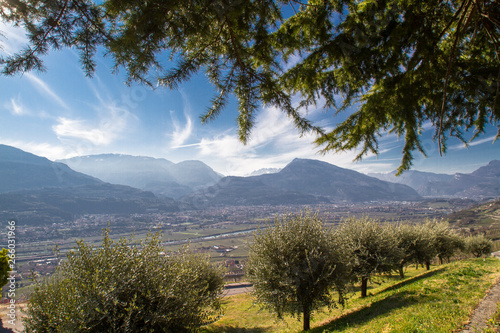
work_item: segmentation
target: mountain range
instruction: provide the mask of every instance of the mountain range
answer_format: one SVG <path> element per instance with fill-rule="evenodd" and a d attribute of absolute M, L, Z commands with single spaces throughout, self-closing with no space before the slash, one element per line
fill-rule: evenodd
<path fill-rule="evenodd" d="M 40 224 L 72 220 L 76 215 L 101 213 L 106 214 L 130 214 L 151 211 L 175 211 L 180 209 L 178 203 L 169 198 L 157 198 L 152 192 L 144 191 L 128 186 L 112 184 L 73 170 L 63 163 L 53 162 L 45 158 L 28 153 L 16 148 L 0 144 L 0 219 L 5 220 L 13 218 L 22 219 L 25 224 Z"/>
<path fill-rule="evenodd" d="M 245 205 L 256 205 L 268 203 L 275 204 L 313 204 L 331 202 L 397 201 L 413 201 L 422 199 L 415 190 L 405 185 L 386 182 L 351 170 L 341 168 L 322 161 L 305 159 L 295 159 L 280 171 L 276 173 L 247 177 L 226 177 L 214 185 L 183 198 L 182 201 L 192 204 L 197 207 L 214 206 L 221 206 L 230 204 Z"/>
<path fill-rule="evenodd" d="M 410 170 L 397 177 L 395 176 L 396 170 L 389 173 L 371 173 L 370 176 L 383 180 L 410 186 L 416 190 L 421 196 L 430 197 L 477 198 L 475 199 L 500 196 L 500 160 L 492 160 L 485 166 L 481 167 L 469 174 L 457 173 L 453 175 L 424 172 Z"/>
<path fill-rule="evenodd" d="M 86 156 L 64 160 L 69 166 L 61 162 L 54 162 L 9 146 L 0 145 L 0 219 L 15 216 L 31 217 L 33 223 L 42 221 L 67 220 L 81 214 L 129 214 L 155 211 L 163 212 L 219 206 L 316 204 L 342 202 L 347 203 L 377 201 L 412 201 L 421 200 L 423 196 L 484 198 L 500 196 L 500 161 L 493 161 L 469 174 L 446 175 L 409 171 L 396 178 L 393 174 L 378 174 L 366 175 L 317 160 L 295 159 L 284 168 L 249 177 L 223 177 L 201 161 L 189 161 L 174 163 L 164 159 L 112 154 Z"/>
<path fill-rule="evenodd" d="M 85 174 L 76 172 L 68 167 L 66 164 L 53 162 L 45 158 L 31 154 L 10 146 L 0 145 L 0 193 L 2 193 L 19 190 L 34 189 L 38 189 L 46 187 L 64 187 L 95 184 L 99 184 L 103 181 Z"/>
<path fill-rule="evenodd" d="M 188 194 L 192 193 L 201 188 L 209 186 L 214 184 L 223 177 L 214 171 L 208 166 L 202 162 L 193 160 L 181 162 L 177 164 L 162 158 L 157 158 L 116 154 L 104 154 L 102 155 L 96 155 L 76 157 L 59 161 L 67 165 L 74 170 L 87 174 L 109 183 L 131 186 L 137 188 L 147 191 L 150 191 L 159 196 L 165 197 L 169 197 L 177 199 Z"/>

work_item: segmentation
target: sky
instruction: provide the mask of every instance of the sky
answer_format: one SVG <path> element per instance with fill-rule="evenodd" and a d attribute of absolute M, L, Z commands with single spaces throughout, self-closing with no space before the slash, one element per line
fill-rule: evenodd
<path fill-rule="evenodd" d="M 319 154 L 321 149 L 314 145 L 315 136 L 308 134 L 301 136 L 292 123 L 280 110 L 272 107 L 260 107 L 249 142 L 245 145 L 238 141 L 237 104 L 233 100 L 217 119 L 207 124 L 201 124 L 200 115 L 204 113 L 215 91 L 203 74 L 197 75 L 174 91 L 161 87 L 155 89 L 137 84 L 126 86 L 124 69 L 113 74 L 113 64 L 110 58 L 99 56 L 97 70 L 91 79 L 86 77 L 80 65 L 77 53 L 73 50 L 50 51 L 44 58 L 45 72 L 28 72 L 10 77 L 0 76 L 0 144 L 9 145 L 54 161 L 77 156 L 112 153 L 163 158 L 176 163 L 186 160 L 201 160 L 221 174 L 243 176 L 261 168 L 281 168 L 296 158 L 318 159 L 342 167 L 365 173 L 376 172 L 390 172 L 399 166 L 404 141 L 389 133 L 380 137 L 380 155 L 366 155 L 361 162 L 353 162 L 356 152 Z M 447 155 L 440 156 L 437 144 L 432 139 L 433 129 L 428 125 L 421 139 L 428 158 L 415 151 L 414 170 L 453 174 L 457 172 L 468 173 L 500 157 L 499 143 L 493 143 L 497 129 L 492 126 L 482 136 L 467 147 L 457 140 L 449 139 Z M 23 30 L 0 24 L 0 30 L 5 37 L 0 37 L 1 55 L 11 55 L 27 43 Z M 319 108 L 308 110 L 307 118 L 328 130 L 348 114 L 333 118 L 333 112 Z"/>

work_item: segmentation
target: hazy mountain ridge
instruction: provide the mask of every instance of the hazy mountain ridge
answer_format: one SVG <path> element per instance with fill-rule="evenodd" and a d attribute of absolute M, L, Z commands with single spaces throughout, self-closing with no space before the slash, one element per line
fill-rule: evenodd
<path fill-rule="evenodd" d="M 202 208 L 210 206 L 243 206 L 266 205 L 284 205 L 307 204 L 315 204 L 329 202 L 327 198 L 274 188 L 253 177 L 241 177 L 230 176 L 222 178 L 217 184 L 182 198 L 181 201 L 198 208 Z"/>
<path fill-rule="evenodd" d="M 445 182 L 450 181 L 453 177 L 453 175 L 435 173 L 412 170 L 405 171 L 404 173 L 399 176 L 396 176 L 397 170 L 395 170 L 389 173 L 369 173 L 366 175 L 373 177 L 386 181 L 396 183 L 407 185 L 411 187 L 417 191 L 420 195 L 424 195 L 425 191 L 424 188 L 427 183 L 434 182 Z"/>
<path fill-rule="evenodd" d="M 178 198 L 202 188 L 214 184 L 223 177 L 217 173 L 201 161 L 184 161 L 176 164 L 163 158 L 155 158 L 149 157 L 114 154 L 104 154 L 102 155 L 92 155 L 59 160 L 75 170 L 88 174 L 110 183 L 130 186 L 149 191 L 161 196 Z"/>
<path fill-rule="evenodd" d="M 500 161 L 496 160 L 492 160 L 488 165 L 481 167 L 469 174 L 459 173 L 452 175 L 430 173 L 410 170 L 397 177 L 394 176 L 396 172 L 394 171 L 388 174 L 368 174 L 379 179 L 390 181 L 390 177 L 395 182 L 405 184 L 412 187 L 421 195 L 427 197 L 445 197 L 468 198 L 479 198 L 496 197 L 500 196 Z"/>
<path fill-rule="evenodd" d="M 277 168 L 263 168 L 254 171 L 249 174 L 245 175 L 245 177 L 256 176 L 262 175 L 265 174 L 272 174 L 277 173 L 283 169 Z"/>
<path fill-rule="evenodd" d="M 410 201 L 420 199 L 420 196 L 411 188 L 405 185 L 388 183 L 352 170 L 343 168 L 324 162 L 318 160 L 302 159 L 295 159 L 278 173 L 273 175 L 264 175 L 260 176 L 264 183 L 276 188 L 316 195 L 326 196 L 338 201 L 347 201 L 352 202 L 382 200 Z"/>
<path fill-rule="evenodd" d="M 103 183 L 102 181 L 88 175 L 72 170 L 65 164 L 53 162 L 43 157 L 28 153 L 16 148 L 4 145 L 0 145 L 0 193 L 29 189 L 39 189 L 47 187 L 64 187 L 97 184 Z"/>
<path fill-rule="evenodd" d="M 24 223 L 50 223 L 56 221 L 71 220 L 75 215 L 88 214 L 128 214 L 141 213 L 151 209 L 165 211 L 179 210 L 178 204 L 173 199 L 163 198 L 159 199 L 151 192 L 144 191 L 128 186 L 106 183 L 98 179 L 73 170 L 64 164 L 56 162 L 31 154 L 10 146 L 0 145 L 0 218 L 7 219 L 15 218 L 22 219 Z"/>
<path fill-rule="evenodd" d="M 214 206 L 289 205 L 310 205 L 337 202 L 351 203 L 374 201 L 416 201 L 422 198 L 417 191 L 406 185 L 388 182 L 317 160 L 295 159 L 277 173 L 246 177 L 222 177 L 200 161 L 187 161 L 175 164 L 167 160 L 114 154 L 89 156 L 76 161 L 82 165 L 87 158 L 94 167 L 100 161 L 105 173 L 111 174 L 121 165 L 116 161 L 129 161 L 126 168 L 122 167 L 122 174 L 126 174 L 131 181 L 150 181 L 143 186 L 156 191 L 146 191 L 125 185 L 111 184 L 73 170 L 64 164 L 51 161 L 9 146 L 0 145 L 0 217 L 5 219 L 20 216 L 33 223 L 69 220 L 80 214 L 132 214 L 156 211 L 165 212 Z M 436 196 L 452 196 L 444 193 L 452 193 L 456 197 L 475 197 L 500 196 L 500 161 L 493 161 L 469 174 L 442 175 L 421 173 L 417 171 L 406 173 L 408 181 L 421 182 L 425 179 L 436 179 L 423 187 L 423 193 L 432 193 Z M 161 193 L 165 196 L 172 191 L 185 195 L 179 200 L 158 197 L 153 193 Z M 211 186 L 192 191 L 197 184 L 213 181 L 221 179 Z M 184 185 L 170 179 L 189 178 Z M 163 181 L 155 181 L 158 174 L 163 175 Z M 138 168 L 147 164 L 146 172 Z M 416 180 L 411 175 L 417 175 Z"/>
<path fill-rule="evenodd" d="M 86 214 L 138 214 L 153 211 L 169 212 L 179 210 L 179 204 L 172 199 L 155 197 L 153 193 L 144 191 L 127 186 L 103 183 L 71 187 L 49 188 L 30 190 L 23 190 L 0 194 L 0 217 L 5 220 L 14 218 L 22 221 L 23 224 L 43 224 L 48 223 L 70 221 L 79 216 Z"/>
<path fill-rule="evenodd" d="M 328 163 L 315 160 L 301 159 L 295 159 L 278 173 L 247 177 L 226 177 L 222 179 L 215 185 L 181 199 L 198 207 L 229 204 L 236 205 L 276 204 L 286 205 L 291 204 L 316 204 L 330 202 L 396 201 L 413 201 L 421 198 L 416 191 L 405 185 L 391 183 L 382 181 L 351 170 L 341 168 Z"/>

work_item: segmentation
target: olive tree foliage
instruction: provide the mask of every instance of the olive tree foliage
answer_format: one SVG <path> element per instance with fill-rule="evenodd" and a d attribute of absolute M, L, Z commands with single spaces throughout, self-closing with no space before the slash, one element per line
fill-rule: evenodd
<path fill-rule="evenodd" d="M 30 44 L 20 53 L 1 59 L 2 72 L 6 74 L 43 69 L 42 56 L 52 49 L 69 47 L 78 49 L 84 70 L 91 76 L 96 67 L 95 54 L 100 45 L 113 60 L 118 68 L 125 68 L 129 80 L 162 85 L 173 89 L 196 73 L 203 71 L 216 89 L 216 94 L 202 117 L 203 122 L 215 119 L 224 108 L 231 96 L 235 96 L 239 104 L 239 132 L 242 143 L 248 140 L 257 113 L 262 105 L 275 106 L 289 116 L 301 132 L 311 131 L 317 134 L 317 143 L 326 151 L 343 151 L 359 148 L 358 160 L 370 152 L 379 153 L 378 138 L 387 131 L 405 138 L 400 172 L 411 167 L 414 151 L 425 153 L 420 137 L 426 126 L 431 123 L 441 152 L 445 154 L 447 137 L 454 136 L 467 143 L 466 131 L 474 131 L 471 140 L 483 133 L 488 123 L 498 127 L 500 115 L 500 10 L 496 0 L 433 0 L 425 1 L 403 0 L 311 0 L 304 2 L 293 0 L 195 0 L 191 1 L 75 0 L 2 0 L 0 11 L 1 20 L 26 27 Z M 308 120 L 303 111 L 310 106 L 326 108 L 334 116 L 352 107 L 356 110 L 331 129 L 326 130 Z"/>
<path fill-rule="evenodd" d="M 493 242 L 489 239 L 484 236 L 485 235 L 479 234 L 481 235 L 470 236 L 465 239 L 465 252 L 469 253 L 478 258 L 484 255 L 488 255 L 492 252 Z"/>
<path fill-rule="evenodd" d="M 420 228 L 418 228 L 414 225 L 407 223 L 400 223 L 395 227 L 394 231 L 398 240 L 397 246 L 401 251 L 401 256 L 398 267 L 399 275 L 403 280 L 404 276 L 404 267 L 411 263 L 415 263 L 418 267 L 420 254 L 429 251 L 434 252 L 428 233 L 423 233 Z"/>
<path fill-rule="evenodd" d="M 437 255 L 441 264 L 446 260 L 449 260 L 458 251 L 464 249 L 464 241 L 462 237 L 453 231 L 453 230 L 446 221 L 429 220 L 424 223 L 414 224 L 406 222 L 399 223 L 392 229 L 398 239 L 397 246 L 401 251 L 401 256 L 398 269 L 401 278 L 404 278 L 404 267 L 411 263 L 425 265 L 429 271 L 431 262 Z"/>
<path fill-rule="evenodd" d="M 164 256 L 158 235 L 150 235 L 135 247 L 133 239 L 111 240 L 107 229 L 104 233 L 102 247 L 95 249 L 81 240 L 58 268 L 55 274 L 46 280 L 39 281 L 30 297 L 24 320 L 25 332 L 182 332 L 191 330 L 216 319 L 220 312 L 220 297 L 223 285 L 222 271 L 211 266 L 207 257 L 191 253 L 186 248 L 176 255 Z"/>
<path fill-rule="evenodd" d="M 303 326 L 305 331 L 310 328 L 310 319 L 313 311 L 323 306 L 335 306 L 336 302 L 333 297 L 336 290 L 338 303 L 344 305 L 344 297 L 345 287 L 349 280 L 349 272 L 342 244 L 335 241 L 319 216 L 308 212 L 304 212 L 300 214 L 276 217 L 273 224 L 259 230 L 255 232 L 253 241 L 250 247 L 247 269 L 247 276 L 254 286 L 253 294 L 256 298 L 257 303 L 274 313 L 280 318 L 285 314 L 295 315 L 299 318 L 303 314 Z"/>
<path fill-rule="evenodd" d="M 367 284 L 369 279 L 374 275 L 378 273 L 389 273 L 395 269 L 401 255 L 401 251 L 397 246 L 397 240 L 394 234 L 390 228 L 381 224 L 377 220 L 366 218 L 349 218 L 342 222 L 335 231 L 335 237 L 341 242 L 348 252 L 348 257 L 351 264 L 351 276 L 361 282 L 361 297 L 367 297 Z"/>
<path fill-rule="evenodd" d="M 431 229 L 422 224 L 399 223 L 395 229 L 395 234 L 398 240 L 397 246 L 401 251 L 402 255 L 400 260 L 398 269 L 401 278 L 404 278 L 404 267 L 411 263 L 415 264 L 417 268 L 419 264 L 425 264 L 428 270 L 430 267 L 430 262 L 434 259 L 437 254 L 435 243 L 435 236 Z"/>
<path fill-rule="evenodd" d="M 449 262 L 450 259 L 454 254 L 460 250 L 464 250 L 465 246 L 465 242 L 463 237 L 459 235 L 451 229 L 449 223 L 445 221 L 437 222 L 439 221 L 428 221 L 427 224 L 429 228 L 430 228 L 434 235 L 434 245 L 436 252 L 438 259 L 439 257 L 440 264 L 443 264 L 445 260 Z"/>
<path fill-rule="evenodd" d="M 12 266 L 13 266 L 10 261 L 11 260 L 11 256 L 8 249 L 3 248 L 0 252 L 0 289 L 5 285 L 8 283 L 9 272 L 12 271 Z"/>

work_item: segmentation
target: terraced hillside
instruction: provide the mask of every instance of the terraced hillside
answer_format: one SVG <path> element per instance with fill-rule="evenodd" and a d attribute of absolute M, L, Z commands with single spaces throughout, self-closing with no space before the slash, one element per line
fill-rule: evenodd
<path fill-rule="evenodd" d="M 500 240 L 500 199 L 475 206 L 468 209 L 456 212 L 449 215 L 447 217 L 451 224 L 459 228 L 464 228 L 473 233 L 486 233 L 486 236 L 494 240 Z"/>

